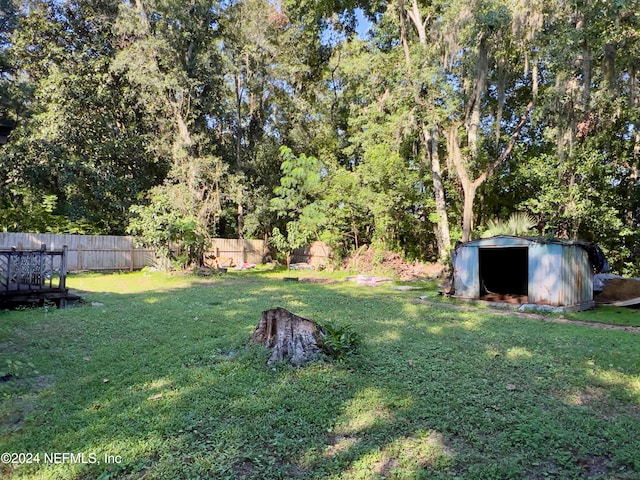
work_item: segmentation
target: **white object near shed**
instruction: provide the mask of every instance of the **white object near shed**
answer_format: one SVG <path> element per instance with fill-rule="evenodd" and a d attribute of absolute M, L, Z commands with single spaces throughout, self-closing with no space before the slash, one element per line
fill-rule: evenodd
<path fill-rule="evenodd" d="M 565 310 L 582 310 L 594 307 L 593 294 L 593 272 L 588 250 L 589 243 L 557 239 L 547 239 L 501 235 L 493 237 L 475 240 L 458 245 L 455 250 L 454 265 L 454 282 L 455 296 L 468 299 L 480 299 L 541 306 L 560 307 Z"/>

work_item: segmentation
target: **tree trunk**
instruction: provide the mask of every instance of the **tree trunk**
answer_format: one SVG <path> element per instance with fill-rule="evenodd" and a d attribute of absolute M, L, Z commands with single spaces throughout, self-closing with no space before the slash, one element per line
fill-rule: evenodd
<path fill-rule="evenodd" d="M 477 188 L 480 185 L 475 182 L 471 182 L 467 184 L 463 184 L 464 197 L 463 206 L 462 239 L 461 237 L 462 242 L 466 242 L 471 239 L 471 235 L 474 225 L 474 214 L 473 209 Z"/>
<path fill-rule="evenodd" d="M 242 139 L 243 135 L 242 124 L 242 91 L 240 74 L 236 74 L 234 78 L 236 107 L 236 120 L 237 124 L 236 127 L 236 167 L 238 171 L 242 171 Z"/>
<path fill-rule="evenodd" d="M 499 165 L 503 163 L 510 154 L 521 130 L 527 121 L 530 112 L 533 106 L 533 102 L 529 102 L 526 107 L 508 142 L 503 149 L 498 157 L 491 161 L 475 179 L 471 179 L 467 171 L 467 165 L 471 162 L 468 157 L 463 158 L 459 143 L 458 134 L 459 125 L 453 124 L 445 133 L 447 136 L 447 147 L 450 161 L 454 164 L 457 176 L 462 186 L 464 197 L 463 215 L 462 236 L 461 241 L 466 242 L 470 240 L 471 234 L 473 227 L 473 206 L 477 190 Z"/>
<path fill-rule="evenodd" d="M 237 231 L 238 239 L 243 239 L 244 237 L 244 209 L 242 203 L 238 200 L 236 207 L 237 216 L 236 214 L 237 224 Z"/>
<path fill-rule="evenodd" d="M 274 309 L 263 311 L 259 322 L 248 342 L 262 344 L 273 351 L 267 362 L 268 366 L 279 361 L 287 361 L 294 365 L 299 365 L 322 358 L 322 352 L 319 346 L 324 334 L 319 325 L 313 321 L 296 315 L 283 308 L 279 307 Z"/>
<path fill-rule="evenodd" d="M 447 137 L 447 150 L 449 158 L 449 162 L 453 164 L 458 178 L 462 187 L 463 193 L 463 220 L 461 241 L 466 242 L 470 240 L 471 231 L 473 227 L 473 204 L 476 188 L 474 183 L 468 175 L 466 167 L 467 159 L 463 159 L 459 143 L 458 134 L 459 125 L 454 123 L 445 133 Z"/>
<path fill-rule="evenodd" d="M 178 132 L 178 136 L 184 146 L 188 147 L 192 146 L 192 141 L 188 126 L 182 112 L 180 103 L 176 101 L 175 96 L 171 94 L 170 90 L 157 85 L 166 106 L 172 113 Z M 144 0 L 136 0 L 136 7 L 141 22 L 144 35 L 147 37 L 153 36 L 145 7 Z M 159 56 L 158 51 L 154 48 L 151 63 L 155 75 L 160 79 L 164 76 L 159 65 Z M 174 150 L 174 155 L 177 153 Z"/>
<path fill-rule="evenodd" d="M 436 233 L 438 252 L 438 257 L 443 262 L 448 256 L 451 245 L 449 223 L 446 208 L 446 200 L 438 151 L 438 132 L 437 128 L 428 128 L 423 125 L 424 144 L 426 147 L 431 173 L 437 218 Z"/>
<path fill-rule="evenodd" d="M 421 139 L 430 168 L 437 217 L 436 230 L 436 236 L 439 260 L 443 261 L 448 257 L 451 244 L 445 191 L 442 179 L 442 170 L 438 153 L 438 127 L 428 126 L 422 121 L 418 123 L 422 131 Z M 400 16 L 400 35 L 405 54 L 405 59 L 408 73 L 407 78 L 409 82 L 413 82 L 412 73 L 412 66 L 406 28 L 406 16 L 410 19 L 418 36 L 419 42 L 426 54 L 427 41 L 426 26 L 428 19 L 424 19 L 420 10 L 417 0 L 411 0 L 411 8 L 405 11 L 404 1 L 400 0 L 399 4 Z M 422 101 L 418 93 L 415 97 L 416 105 L 420 106 Z"/>
<path fill-rule="evenodd" d="M 467 142 L 471 156 L 474 160 L 478 155 L 478 131 L 480 126 L 482 109 L 482 103 L 485 91 L 487 87 L 488 67 L 488 49 L 485 39 L 481 39 L 478 48 L 478 58 L 476 76 L 474 80 L 474 87 L 465 116 L 467 120 L 466 128 L 468 141 Z"/>
<path fill-rule="evenodd" d="M 640 120 L 634 123 L 634 141 L 633 152 L 630 169 L 631 173 L 629 193 L 629 197 L 631 213 L 631 221 L 627 224 L 635 229 L 640 223 L 640 209 L 638 203 L 635 199 L 634 192 L 640 177 Z M 640 89 L 638 83 L 639 72 L 633 67 L 629 80 L 629 96 L 631 100 L 631 104 L 636 108 L 640 107 Z"/>
<path fill-rule="evenodd" d="M 417 0 L 412 0 L 412 8 L 407 10 L 407 15 L 412 21 L 416 30 L 419 39 L 419 43 L 424 46 L 427 44 L 426 24 L 426 20 L 423 19 Z"/>
<path fill-rule="evenodd" d="M 411 64 L 410 51 L 409 47 L 407 34 L 406 29 L 406 14 L 403 3 L 403 0 L 400 0 L 398 3 L 399 14 L 400 36 L 403 49 L 405 56 L 405 62 L 409 70 L 411 70 Z"/>

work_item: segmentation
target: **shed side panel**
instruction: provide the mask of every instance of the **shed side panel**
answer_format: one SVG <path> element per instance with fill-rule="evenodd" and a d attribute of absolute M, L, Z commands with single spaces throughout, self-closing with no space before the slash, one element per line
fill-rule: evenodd
<path fill-rule="evenodd" d="M 538 244 L 532 243 L 529 248 L 529 303 L 557 306 L 570 306 L 584 304 L 593 300 L 593 281 L 587 252 L 582 248 L 576 245 L 566 245 L 553 243 L 545 244 Z"/>
<path fill-rule="evenodd" d="M 563 296 L 564 305 L 575 305 L 587 303 L 593 301 L 593 277 L 587 251 L 579 246 L 573 245 L 571 246 L 565 246 L 565 251 L 563 257 L 565 268 L 562 270 L 565 276 L 563 284 L 564 288 Z"/>
<path fill-rule="evenodd" d="M 454 281 L 455 295 L 464 298 L 477 299 L 480 297 L 479 266 L 479 249 L 475 246 L 464 246 L 458 249 L 455 259 L 454 266 Z"/>
<path fill-rule="evenodd" d="M 581 294 L 580 303 L 584 303 L 593 302 L 593 271 L 587 250 L 580 248 L 581 256 L 582 287 Z"/>
<path fill-rule="evenodd" d="M 551 305 L 556 306 L 560 305 L 562 278 L 563 276 L 560 268 L 562 256 L 561 245 L 548 243 L 547 244 L 531 243 L 529 247 L 529 272 L 528 299 L 530 303 Z"/>
<path fill-rule="evenodd" d="M 579 299 L 579 292 L 581 289 L 581 285 L 582 279 L 579 273 L 579 260 L 576 249 L 575 247 L 567 246 L 563 248 L 563 267 L 562 271 L 563 275 L 563 283 L 562 300 L 565 302 L 564 305 L 570 305 L 577 304 Z"/>

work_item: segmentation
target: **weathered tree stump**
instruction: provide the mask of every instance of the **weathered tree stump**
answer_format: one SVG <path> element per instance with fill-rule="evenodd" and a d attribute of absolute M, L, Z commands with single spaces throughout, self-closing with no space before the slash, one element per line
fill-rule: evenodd
<path fill-rule="evenodd" d="M 316 322 L 296 315 L 283 308 L 279 307 L 274 309 L 263 311 L 259 322 L 248 342 L 262 344 L 273 351 L 267 362 L 269 365 L 278 361 L 287 361 L 294 365 L 300 365 L 310 361 L 320 359 L 323 355 L 319 344 L 324 336 L 323 330 Z"/>

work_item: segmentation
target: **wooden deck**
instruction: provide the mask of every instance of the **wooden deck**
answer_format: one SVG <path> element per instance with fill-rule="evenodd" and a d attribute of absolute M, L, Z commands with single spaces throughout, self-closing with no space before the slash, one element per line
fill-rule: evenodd
<path fill-rule="evenodd" d="M 80 298 L 71 294 L 66 287 L 67 263 L 67 249 L 66 245 L 61 251 L 47 251 L 43 244 L 40 250 L 34 250 L 0 249 L 0 308 L 9 308 L 26 304 L 39 304 L 50 301 L 61 307 L 65 307 L 66 303 Z"/>

